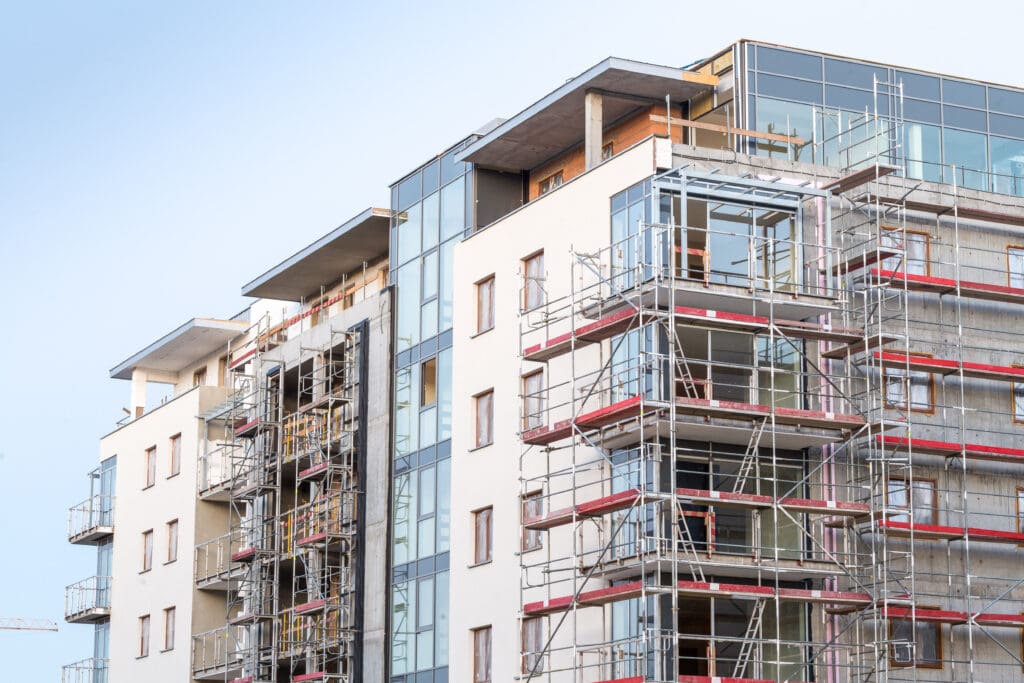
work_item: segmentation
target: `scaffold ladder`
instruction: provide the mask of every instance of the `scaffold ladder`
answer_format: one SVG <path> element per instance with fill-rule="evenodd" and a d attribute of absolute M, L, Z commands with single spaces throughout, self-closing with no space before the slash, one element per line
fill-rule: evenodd
<path fill-rule="evenodd" d="M 753 470 L 757 457 L 759 447 L 759 443 L 767 424 L 769 418 L 765 417 L 753 429 L 738 473 L 733 485 L 733 493 L 742 493 L 746 481 Z"/>
<path fill-rule="evenodd" d="M 767 600 L 762 598 L 755 601 L 750 618 L 748 622 L 741 647 L 734 668 L 733 677 L 738 679 L 743 677 L 753 651 L 759 640 L 755 640 L 760 632 Z"/>

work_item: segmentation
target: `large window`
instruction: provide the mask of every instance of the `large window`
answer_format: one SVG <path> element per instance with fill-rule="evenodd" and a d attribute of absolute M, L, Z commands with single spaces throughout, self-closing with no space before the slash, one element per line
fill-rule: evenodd
<path fill-rule="evenodd" d="M 493 508 L 487 507 L 473 512 L 474 530 L 474 564 L 479 564 L 490 562 L 492 558 L 492 548 L 493 530 L 492 526 Z"/>
<path fill-rule="evenodd" d="M 168 540 L 167 553 L 167 561 L 168 563 L 176 561 L 178 556 L 178 534 L 179 524 L 178 520 L 173 520 L 167 523 L 167 536 Z"/>
<path fill-rule="evenodd" d="M 522 429 L 528 430 L 540 427 L 544 424 L 544 375 L 543 370 L 537 370 L 522 377 L 523 407 Z"/>
<path fill-rule="evenodd" d="M 493 390 L 489 390 L 474 397 L 475 413 L 475 446 L 480 447 L 488 445 L 493 442 Z"/>
<path fill-rule="evenodd" d="M 492 649 L 491 636 L 491 626 L 486 626 L 473 630 L 473 661 L 474 683 L 490 683 L 492 679 L 491 670 L 491 653 Z"/>
<path fill-rule="evenodd" d="M 176 607 L 169 607 L 164 610 L 164 643 L 163 648 L 165 651 L 174 649 L 175 637 L 175 633 Z"/>
<path fill-rule="evenodd" d="M 150 615 L 147 614 L 140 617 L 139 620 L 139 642 L 138 657 L 146 657 L 149 655 L 150 637 Z"/>
<path fill-rule="evenodd" d="M 892 620 L 889 627 L 890 637 L 893 642 L 890 660 L 893 666 L 942 669 L 941 624 L 921 621 L 901 620 Z M 935 609 L 935 607 L 923 607 L 923 609 Z"/>
<path fill-rule="evenodd" d="M 1024 288 L 1024 246 L 1008 246 L 1007 251 L 1008 285 L 1011 287 Z"/>
<path fill-rule="evenodd" d="M 1013 382 L 1011 385 L 1011 394 L 1013 423 L 1024 424 L 1024 382 Z M 1016 365 L 1013 367 L 1024 367 L 1024 365 Z"/>
<path fill-rule="evenodd" d="M 540 669 L 541 653 L 544 647 L 543 632 L 543 620 L 538 617 L 522 619 L 522 673 L 529 674 Z"/>
<path fill-rule="evenodd" d="M 157 461 L 156 446 L 148 448 L 145 452 L 145 463 L 146 471 L 145 487 L 147 488 L 154 485 L 156 481 L 156 469 Z"/>
<path fill-rule="evenodd" d="M 933 373 L 889 367 L 884 369 L 883 375 L 886 391 L 886 402 L 889 407 L 897 409 L 929 414 L 933 413 L 935 409 L 935 387 Z M 910 353 L 909 356 L 928 356 L 921 353 Z"/>
<path fill-rule="evenodd" d="M 481 333 L 489 330 L 494 327 L 494 287 L 495 281 L 494 276 L 490 276 L 477 283 L 476 287 L 477 301 L 477 333 Z"/>
<path fill-rule="evenodd" d="M 144 572 L 152 569 L 153 548 L 153 530 L 148 530 L 143 532 L 142 537 L 142 571 Z"/>
<path fill-rule="evenodd" d="M 524 277 L 523 286 L 523 310 L 528 311 L 542 306 L 546 301 L 544 259 L 544 252 L 540 251 L 524 259 L 522 263 Z"/>
<path fill-rule="evenodd" d="M 898 510 L 906 510 L 906 513 L 899 513 L 889 518 L 893 521 L 930 525 L 937 524 L 937 514 L 936 481 L 927 479 L 915 479 L 911 481 L 900 478 L 890 479 L 887 492 L 887 501 L 888 507 Z"/>
<path fill-rule="evenodd" d="M 541 492 L 535 492 L 523 496 L 522 503 L 522 516 L 524 521 L 528 519 L 540 517 L 543 512 L 543 500 Z M 522 541 L 522 550 L 526 552 L 543 548 L 544 531 L 538 529 L 529 529 L 524 527 Z"/>
<path fill-rule="evenodd" d="M 180 473 L 181 465 L 181 434 L 178 434 L 171 437 L 169 446 L 170 454 L 170 472 L 169 476 L 174 476 Z"/>

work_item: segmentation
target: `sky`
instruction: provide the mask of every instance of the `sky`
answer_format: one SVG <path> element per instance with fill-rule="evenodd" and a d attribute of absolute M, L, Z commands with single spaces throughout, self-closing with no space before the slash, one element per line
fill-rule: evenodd
<path fill-rule="evenodd" d="M 679 66 L 709 55 L 739 38 L 757 39 L 1018 86 L 1019 4 L 975 1 L 968 13 L 952 2 L 681 2 L 408 2 L 149 2 L 0 0 L 0 308 L 9 318 L 0 343 L 0 579 L 0 616 L 45 617 L 62 623 L 58 633 L 0 632 L 0 657 L 7 680 L 59 680 L 59 666 L 91 656 L 92 628 L 63 623 L 63 586 L 95 573 L 95 550 L 66 543 L 67 508 L 88 496 L 86 473 L 98 463 L 98 438 L 112 430 L 128 401 L 129 383 L 110 379 L 109 368 L 194 316 L 231 316 L 247 306 L 239 287 L 368 206 L 388 206 L 388 184 L 496 116 L 511 116 L 608 55 Z"/>

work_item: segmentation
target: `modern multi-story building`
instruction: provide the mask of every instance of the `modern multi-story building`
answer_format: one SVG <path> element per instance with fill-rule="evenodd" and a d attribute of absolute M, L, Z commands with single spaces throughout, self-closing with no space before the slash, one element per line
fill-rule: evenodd
<path fill-rule="evenodd" d="M 556 683 L 865 680 L 991 681 L 1018 678 L 1022 670 L 1024 503 L 1024 355 L 1016 342 L 1024 312 L 1024 90 L 748 41 L 682 68 L 606 59 L 507 120 L 495 120 L 392 184 L 390 210 L 369 210 L 242 288 L 256 303 L 241 318 L 192 321 L 114 369 L 140 397 L 146 381 L 175 383 L 175 399 L 147 412 L 135 397 L 129 423 L 103 439 L 91 500 L 72 511 L 71 541 L 100 544 L 97 578 L 69 588 L 68 620 L 98 622 L 93 672 L 156 680 L 444 682 L 523 679 Z M 192 572 L 174 565 L 170 540 L 196 547 Z M 192 635 L 190 650 L 174 639 L 175 624 Z"/>

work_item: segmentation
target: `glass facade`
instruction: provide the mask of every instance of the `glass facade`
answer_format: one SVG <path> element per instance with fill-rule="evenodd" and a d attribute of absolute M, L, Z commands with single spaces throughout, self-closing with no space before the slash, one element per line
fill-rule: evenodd
<path fill-rule="evenodd" d="M 396 288 L 394 441 L 392 494 L 391 657 L 392 681 L 407 683 L 446 683 L 448 679 L 448 643 L 450 500 L 452 333 L 452 261 L 454 245 L 469 231 L 472 220 L 472 166 L 453 159 L 471 140 L 464 141 L 392 186 L 391 279 Z"/>
<path fill-rule="evenodd" d="M 750 153 L 784 157 L 792 153 L 797 160 L 829 164 L 837 150 L 826 145 L 815 150 L 811 140 L 829 140 L 866 112 L 876 111 L 874 81 L 903 85 L 903 145 L 908 177 L 958 184 L 963 187 L 1024 196 L 1024 92 L 969 81 L 756 44 L 746 44 L 747 127 L 763 132 L 792 135 L 806 142 L 791 150 L 788 145 L 766 140 L 750 142 Z M 895 113 L 897 99 L 880 88 L 876 109 L 881 116 Z"/>

